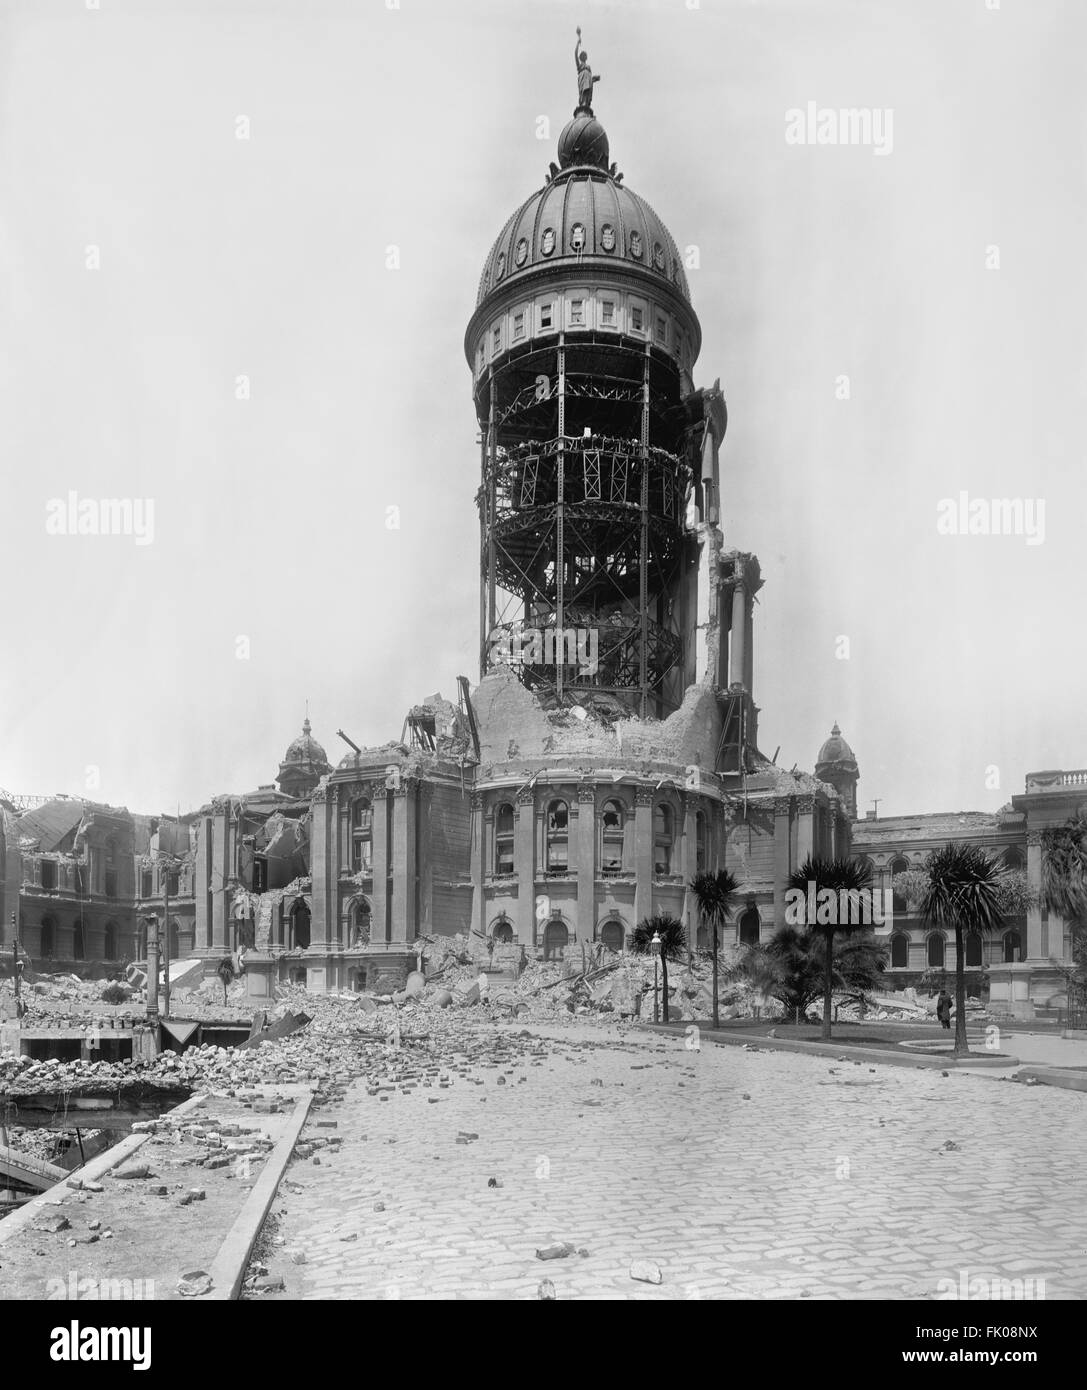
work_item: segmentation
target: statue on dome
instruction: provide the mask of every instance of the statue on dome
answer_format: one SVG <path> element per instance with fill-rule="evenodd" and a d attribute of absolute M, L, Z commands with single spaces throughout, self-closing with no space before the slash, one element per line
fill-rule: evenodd
<path fill-rule="evenodd" d="M 574 54 L 577 73 L 579 103 L 574 114 L 584 113 L 593 116 L 591 105 L 594 85 L 601 80 L 599 76 L 594 76 L 588 63 L 588 55 L 581 44 L 581 30 L 578 26 Z"/>

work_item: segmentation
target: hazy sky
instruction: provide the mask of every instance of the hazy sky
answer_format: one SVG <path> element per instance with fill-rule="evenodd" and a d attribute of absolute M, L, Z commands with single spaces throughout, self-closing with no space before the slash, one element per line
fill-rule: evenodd
<path fill-rule="evenodd" d="M 478 671 L 478 447 L 462 340 L 486 252 L 514 206 L 540 184 L 576 99 L 572 51 L 578 22 L 600 83 L 593 101 L 621 170 L 701 263 L 687 273 L 704 334 L 697 381 L 722 380 L 731 420 L 723 457 L 726 543 L 758 552 L 766 581 L 756 613 L 755 676 L 763 751 L 808 769 L 836 717 L 861 763 L 860 805 L 882 797 L 880 813 L 995 808 L 1022 787 L 1026 770 L 1087 765 L 1083 579 L 1087 158 L 1082 81 L 1087 5 L 1046 0 L 908 0 L 610 3 L 335 0 L 102 0 L 96 11 L 75 0 L 0 0 L 0 457 L 1 462 L 0 786 L 22 793 L 68 792 L 156 813 L 271 781 L 309 701 L 315 734 L 338 762 L 341 726 L 361 745 L 398 737 L 409 705 Z M 154 500 L 154 540 L 47 534 L 47 503 L 76 495 Z M 938 535 L 937 504 L 967 495 L 1045 500 L 1045 537 Z M 893 110 L 892 148 L 787 144 L 786 111 L 807 106 Z"/>

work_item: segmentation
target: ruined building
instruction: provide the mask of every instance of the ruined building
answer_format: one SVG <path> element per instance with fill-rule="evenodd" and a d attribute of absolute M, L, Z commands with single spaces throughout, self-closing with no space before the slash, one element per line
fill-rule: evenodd
<path fill-rule="evenodd" d="M 543 182 L 506 220 L 486 259 L 464 342 L 479 440 L 480 589 L 478 685 L 460 677 L 456 703 L 432 695 L 409 711 L 398 740 L 350 752 L 333 767 L 308 722 L 286 750 L 275 784 L 220 797 L 176 822 L 75 802 L 3 811 L 0 880 L 5 916 L 17 910 L 25 949 L 43 959 L 140 954 L 147 914 L 169 923 L 171 952 L 215 959 L 245 946 L 251 992 L 269 994 L 286 977 L 318 989 L 399 987 L 427 934 L 466 934 L 483 961 L 555 958 L 593 944 L 621 952 L 641 919 L 665 911 L 686 922 L 693 947 L 701 943 L 689 882 L 697 872 L 727 867 L 739 881 L 735 941 L 764 942 L 785 920 L 787 877 L 808 856 L 867 855 L 880 882 L 950 835 L 967 833 L 998 852 L 1022 851 L 1038 877 L 1032 827 L 1069 799 L 1035 787 L 998 816 L 857 820 L 858 763 L 836 724 L 810 774 L 783 770 L 761 754 L 753 683 L 756 599 L 763 585 L 758 560 L 729 531 L 725 401 L 720 382 L 695 384 L 702 332 L 677 244 L 651 204 L 627 186 L 591 104 L 593 80 L 580 65 L 578 103 Z M 994 981 L 1019 1011 L 1048 1006 L 1071 948 L 1067 929 L 1036 914 L 984 948 Z M 891 977 L 915 983 L 945 952 L 904 908 L 892 942 Z"/>

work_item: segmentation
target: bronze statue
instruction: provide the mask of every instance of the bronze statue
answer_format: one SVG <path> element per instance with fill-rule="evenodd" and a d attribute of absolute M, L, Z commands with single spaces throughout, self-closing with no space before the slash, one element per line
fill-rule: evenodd
<path fill-rule="evenodd" d="M 575 111 L 575 115 L 581 112 L 592 115 L 592 108 L 591 104 L 594 85 L 601 80 L 599 76 L 594 76 L 588 63 L 588 56 L 581 44 L 581 30 L 578 26 L 574 54 L 577 73 L 579 104 Z"/>

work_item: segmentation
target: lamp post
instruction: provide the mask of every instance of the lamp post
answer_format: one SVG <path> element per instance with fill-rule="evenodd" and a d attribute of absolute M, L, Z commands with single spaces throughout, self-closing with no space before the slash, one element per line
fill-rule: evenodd
<path fill-rule="evenodd" d="M 655 931 L 650 944 L 654 952 L 654 1024 L 660 1023 L 660 1002 L 658 988 L 658 972 L 662 942 L 659 933 Z"/>

